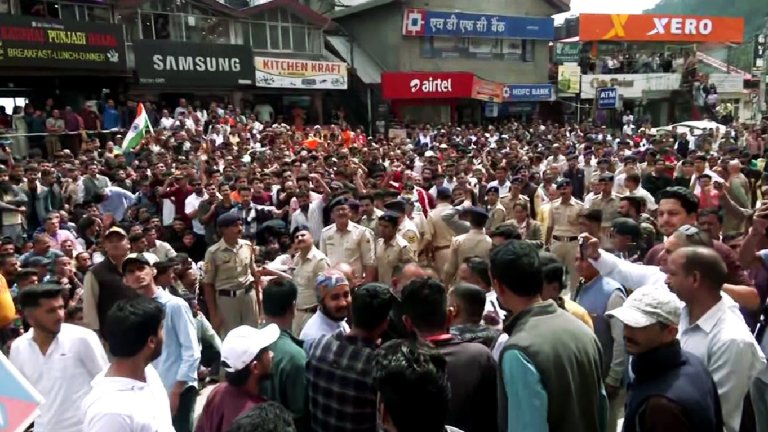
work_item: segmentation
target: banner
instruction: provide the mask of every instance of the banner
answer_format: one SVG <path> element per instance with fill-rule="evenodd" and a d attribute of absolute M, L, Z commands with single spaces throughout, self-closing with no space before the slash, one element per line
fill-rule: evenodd
<path fill-rule="evenodd" d="M 576 63 L 580 61 L 581 47 L 581 43 L 577 42 L 571 42 L 567 43 L 561 42 L 555 42 L 554 61 L 559 64 L 566 63 Z"/>
<path fill-rule="evenodd" d="M 502 84 L 486 80 L 476 77 L 474 77 L 472 88 L 471 98 L 489 102 L 501 103 L 504 98 L 504 85 Z"/>
<path fill-rule="evenodd" d="M 766 42 L 767 36 L 764 34 L 760 34 L 755 37 L 753 44 L 753 69 L 763 69 L 765 66 L 765 62 L 766 46 L 768 45 Z"/>
<path fill-rule="evenodd" d="M 0 396 L 0 431 L 6 432 L 22 432 L 39 414 L 39 406 L 43 402 L 43 398 L 12 364 L 3 353 L 0 353 Z"/>
<path fill-rule="evenodd" d="M 471 98 L 473 93 L 475 75 L 469 72 L 382 72 L 381 77 L 382 94 L 384 99 L 438 99 Z"/>
<path fill-rule="evenodd" d="M 616 88 L 619 94 L 625 98 L 641 98 L 644 91 L 668 91 L 680 89 L 681 74 L 661 73 L 652 73 L 650 74 L 615 74 L 581 75 L 581 98 L 586 99 L 590 99 L 595 98 L 597 89 L 605 87 L 611 87 Z"/>
<path fill-rule="evenodd" d="M 347 89 L 347 64 L 340 62 L 328 62 L 273 58 L 255 57 L 256 77 L 256 86 L 262 87 L 316 89 Z"/>
<path fill-rule="evenodd" d="M 230 87 L 253 84 L 253 61 L 251 47 L 243 45 L 211 44 L 149 40 L 137 40 L 133 45 L 137 75 L 140 84 L 155 84 L 174 87 Z"/>
<path fill-rule="evenodd" d="M 554 19 L 550 17 L 507 16 L 491 14 L 482 14 L 462 12 L 436 11 L 419 8 L 411 8 L 404 11 L 402 34 L 406 36 L 453 36 L 491 38 L 511 38 L 541 40 L 554 40 Z"/>
<path fill-rule="evenodd" d="M 531 102 L 552 101 L 555 99 L 554 86 L 551 84 L 514 84 L 504 86 L 504 101 L 509 102 Z"/>
<path fill-rule="evenodd" d="M 580 67 L 576 65 L 560 65 L 558 68 L 558 77 L 557 81 L 558 91 L 562 93 L 575 94 L 579 93 L 579 88 L 581 72 Z"/>
<path fill-rule="evenodd" d="M 622 41 L 681 42 L 734 43 L 743 43 L 744 19 L 739 17 L 690 16 L 682 15 L 670 15 L 588 14 L 580 14 L 579 19 L 579 37 L 581 41 L 599 41 L 603 40 Z"/>
<path fill-rule="evenodd" d="M 125 42 L 121 25 L 72 21 L 66 21 L 0 14 L 0 67 L 23 67 L 39 69 L 45 68 L 62 69 L 81 69 L 116 72 L 123 72 L 127 71 Z"/>

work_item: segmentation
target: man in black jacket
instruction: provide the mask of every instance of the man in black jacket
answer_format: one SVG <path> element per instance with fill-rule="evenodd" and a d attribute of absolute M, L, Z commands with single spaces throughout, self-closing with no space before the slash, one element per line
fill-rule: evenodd
<path fill-rule="evenodd" d="M 680 309 L 678 298 L 665 288 L 648 287 L 636 290 L 627 299 L 623 306 L 608 312 L 607 316 L 617 318 L 624 323 L 624 335 L 627 352 L 635 357 L 631 365 L 634 376 L 627 401 L 624 422 L 624 432 L 644 431 L 649 432 L 675 431 L 680 432 L 711 432 L 723 430 L 723 420 L 717 388 L 708 370 L 698 357 L 683 350 L 677 338 Z"/>

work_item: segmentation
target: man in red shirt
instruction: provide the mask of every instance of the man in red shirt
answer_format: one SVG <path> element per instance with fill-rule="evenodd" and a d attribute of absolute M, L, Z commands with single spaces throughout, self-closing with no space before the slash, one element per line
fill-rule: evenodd
<path fill-rule="evenodd" d="M 194 432 L 225 432 L 229 430 L 232 423 L 239 415 L 248 411 L 256 405 L 267 402 L 261 394 L 260 386 L 264 379 L 270 376 L 272 368 L 272 353 L 268 348 L 280 337 L 280 328 L 275 324 L 271 324 L 261 329 L 245 325 L 235 328 L 229 332 L 222 343 L 221 352 L 222 365 L 226 372 L 226 381 L 213 389 L 207 399 Z"/>

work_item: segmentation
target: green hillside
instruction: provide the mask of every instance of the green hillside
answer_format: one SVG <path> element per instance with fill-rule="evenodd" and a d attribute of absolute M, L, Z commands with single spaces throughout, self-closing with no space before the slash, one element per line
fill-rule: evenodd
<path fill-rule="evenodd" d="M 731 50 L 729 62 L 735 66 L 747 70 L 751 68 L 752 56 L 752 42 L 754 35 L 764 28 L 768 14 L 768 0 L 662 0 L 653 8 L 643 12 L 648 13 L 673 14 L 686 14 L 716 16 L 739 16 L 745 18 L 745 42 L 741 47 Z"/>

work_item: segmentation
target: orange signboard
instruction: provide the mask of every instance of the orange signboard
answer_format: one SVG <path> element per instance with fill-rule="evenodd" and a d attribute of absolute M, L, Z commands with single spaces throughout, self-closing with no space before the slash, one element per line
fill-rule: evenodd
<path fill-rule="evenodd" d="M 503 102 L 504 94 L 504 85 L 502 84 L 486 80 L 474 76 L 471 98 L 489 102 L 494 102 L 499 103 Z"/>
<path fill-rule="evenodd" d="M 646 15 L 612 14 L 580 14 L 579 19 L 579 37 L 581 41 L 599 41 L 658 42 L 697 42 L 720 43 L 743 43 L 744 19 L 740 17 L 728 17 L 673 15 L 658 15 L 650 14 Z"/>

